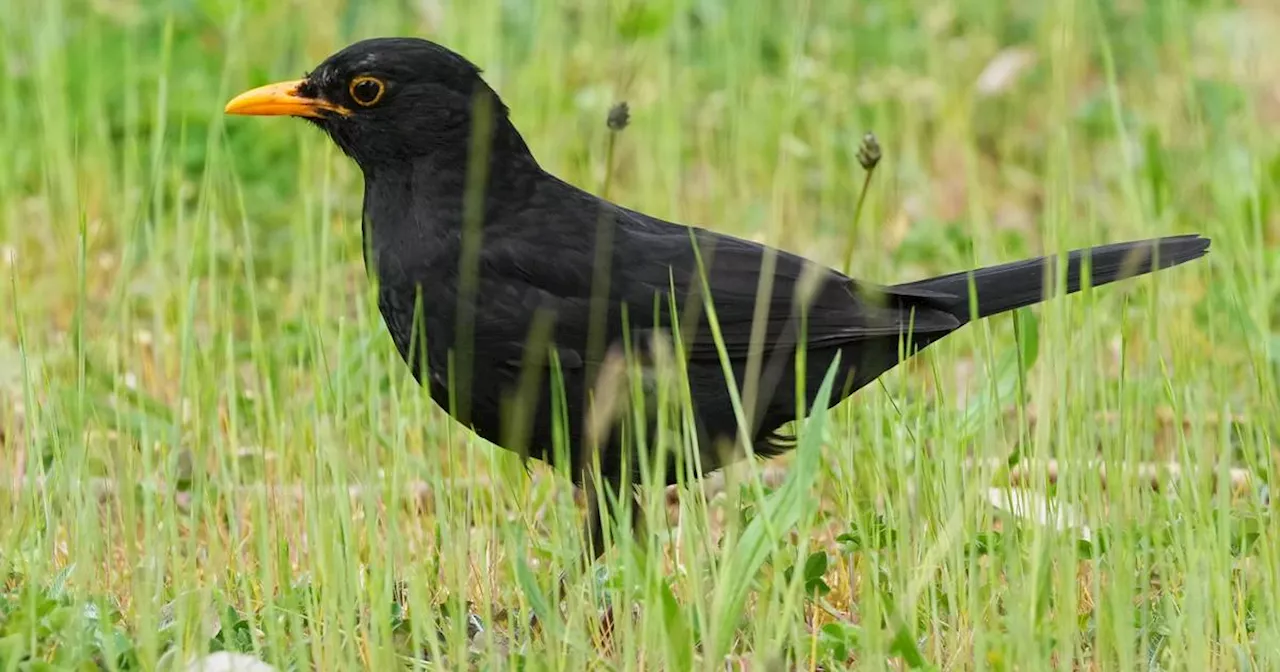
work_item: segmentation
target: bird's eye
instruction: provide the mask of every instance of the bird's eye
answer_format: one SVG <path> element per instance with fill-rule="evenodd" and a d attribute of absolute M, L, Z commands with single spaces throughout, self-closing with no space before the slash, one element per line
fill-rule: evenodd
<path fill-rule="evenodd" d="M 372 106 L 378 103 L 385 93 L 386 88 L 383 82 L 377 78 L 370 76 L 359 76 L 352 80 L 349 88 L 349 92 L 353 100 L 360 105 L 366 107 Z"/>

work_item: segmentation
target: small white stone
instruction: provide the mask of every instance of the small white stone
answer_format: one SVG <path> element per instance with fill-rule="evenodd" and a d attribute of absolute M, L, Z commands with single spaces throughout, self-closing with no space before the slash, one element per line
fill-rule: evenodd
<path fill-rule="evenodd" d="M 996 95 L 1009 89 L 1036 60 L 1036 53 L 1026 48 L 1009 48 L 1001 51 L 987 64 L 977 80 L 975 86 L 979 94 L 986 96 Z"/>
<path fill-rule="evenodd" d="M 185 668 L 186 672 L 275 672 L 276 668 L 250 655 L 228 652 L 215 653 L 192 661 Z"/>

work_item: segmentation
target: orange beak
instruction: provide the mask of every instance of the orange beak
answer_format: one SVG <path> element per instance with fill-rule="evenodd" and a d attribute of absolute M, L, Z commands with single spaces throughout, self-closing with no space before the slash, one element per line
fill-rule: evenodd
<path fill-rule="evenodd" d="M 267 85 L 244 92 L 228 102 L 224 110 L 226 114 L 265 116 L 294 116 L 316 118 L 321 118 L 324 112 L 336 113 L 342 116 L 349 116 L 350 110 L 344 107 L 319 98 L 311 98 L 299 95 L 298 90 L 305 80 L 294 80 Z"/>

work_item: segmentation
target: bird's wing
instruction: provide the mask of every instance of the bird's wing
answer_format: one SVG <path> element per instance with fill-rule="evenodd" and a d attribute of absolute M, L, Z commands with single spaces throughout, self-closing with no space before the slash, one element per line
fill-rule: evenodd
<path fill-rule="evenodd" d="M 625 256 L 614 275 L 620 285 L 614 292 L 616 301 L 631 305 L 651 301 L 654 294 L 669 296 L 674 287 L 684 317 L 695 314 L 686 303 L 692 290 L 706 289 L 705 295 L 691 295 L 703 312 L 685 352 L 694 359 L 719 357 L 706 309 L 708 296 L 726 353 L 732 359 L 744 357 L 754 348 L 790 347 L 803 338 L 810 348 L 846 345 L 867 339 L 948 332 L 960 327 L 960 320 L 917 296 L 856 282 L 837 272 L 793 254 L 734 237 L 668 223 L 625 210 L 623 248 L 637 250 L 629 264 Z M 689 333 L 689 324 L 681 323 L 682 332 Z"/>
<path fill-rule="evenodd" d="M 563 367 L 597 358 L 600 352 L 587 353 L 592 327 L 602 329 L 602 346 L 617 343 L 627 334 L 633 336 L 680 327 L 685 355 L 694 360 L 713 360 L 719 357 L 704 299 L 706 289 L 726 354 L 732 359 L 744 359 L 754 349 L 792 348 L 802 338 L 810 348 L 840 346 L 874 338 L 949 332 L 960 326 L 960 320 L 920 297 L 860 283 L 802 257 L 738 238 L 660 220 L 598 200 L 593 203 L 612 215 L 607 273 L 599 273 L 594 222 L 578 226 L 579 235 L 555 235 L 545 214 L 516 234 L 487 240 L 481 273 L 487 305 L 480 313 L 493 323 L 475 332 L 513 343 L 532 331 L 533 324 L 499 325 L 506 316 L 542 314 L 554 317 L 553 334 Z M 761 281 L 770 265 L 774 270 L 768 282 Z M 596 284 L 607 279 L 607 288 Z"/>

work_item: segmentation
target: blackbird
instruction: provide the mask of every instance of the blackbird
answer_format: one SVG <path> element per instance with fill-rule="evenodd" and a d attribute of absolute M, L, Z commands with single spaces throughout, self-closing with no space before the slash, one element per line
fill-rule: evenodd
<path fill-rule="evenodd" d="M 398 352 L 438 405 L 482 437 L 507 449 L 568 469 L 576 485 L 585 486 L 591 506 L 587 530 L 596 557 L 605 549 L 595 483 L 616 490 L 636 480 L 647 453 L 618 428 L 625 413 L 604 403 L 609 375 L 652 372 L 663 344 L 674 344 L 703 475 L 745 455 L 773 456 L 793 445 L 781 429 L 807 410 L 834 361 L 838 384 L 827 404 L 834 405 L 922 349 L 973 321 L 1044 301 L 1055 277 L 1066 294 L 1193 260 L 1206 254 L 1211 241 L 1198 235 L 1182 235 L 1075 250 L 1065 257 L 1047 256 L 889 286 L 867 284 L 791 253 L 713 231 L 664 221 L 595 196 L 544 171 L 508 115 L 508 109 L 470 61 L 439 44 L 416 38 L 381 38 L 357 42 L 329 57 L 302 78 L 249 90 L 227 103 L 227 114 L 300 116 L 320 128 L 364 173 L 363 228 L 367 266 L 378 285 L 378 306 Z M 658 414 L 646 411 L 633 434 L 652 437 Z M 678 464 L 666 456 L 656 464 L 667 483 L 675 482 Z M 620 353 L 629 365 L 610 367 Z"/>

